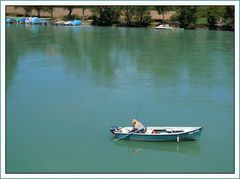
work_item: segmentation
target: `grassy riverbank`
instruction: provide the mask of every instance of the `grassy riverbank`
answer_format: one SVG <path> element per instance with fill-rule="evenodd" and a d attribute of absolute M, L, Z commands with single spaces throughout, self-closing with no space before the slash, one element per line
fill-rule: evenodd
<path fill-rule="evenodd" d="M 66 21 L 70 20 L 79 19 L 82 21 L 82 24 L 96 25 L 103 26 L 114 26 L 137 27 L 151 27 L 166 23 L 174 27 L 180 27 L 186 29 L 192 29 L 201 28 L 213 30 L 234 30 L 234 10 L 232 6 L 213 6 L 209 7 L 205 6 L 69 6 L 55 7 L 45 6 L 47 7 L 39 6 L 8 6 L 6 9 L 6 16 L 23 17 L 31 17 L 35 16 L 45 18 L 51 18 L 51 21 L 54 22 L 61 20 L 65 20 Z"/>

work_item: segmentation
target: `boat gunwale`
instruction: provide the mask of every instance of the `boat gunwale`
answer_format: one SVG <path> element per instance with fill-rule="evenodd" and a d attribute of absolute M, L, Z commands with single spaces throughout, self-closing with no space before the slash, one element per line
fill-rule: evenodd
<path fill-rule="evenodd" d="M 190 128 L 195 128 L 195 129 L 182 132 L 168 133 L 157 134 L 147 133 L 134 133 L 131 135 L 142 136 L 170 136 L 170 135 L 172 136 L 177 135 L 181 135 L 186 134 L 191 132 L 195 132 L 195 131 L 199 130 L 200 133 L 201 131 L 203 128 L 204 127 L 192 127 Z M 116 134 L 127 135 L 130 133 L 124 133 L 116 131 L 113 133 Z M 172 128 L 174 128 L 173 126 Z M 180 128 L 179 126 L 178 128 Z M 163 127 L 162 129 L 164 129 Z"/>

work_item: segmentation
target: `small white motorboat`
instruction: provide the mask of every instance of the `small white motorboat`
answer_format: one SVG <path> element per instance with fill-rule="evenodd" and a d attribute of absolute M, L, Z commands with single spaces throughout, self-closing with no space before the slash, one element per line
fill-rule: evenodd
<path fill-rule="evenodd" d="M 155 29 L 166 30 L 174 30 L 174 28 L 170 26 L 168 25 L 170 24 L 162 24 L 156 27 L 155 28 Z"/>
<path fill-rule="evenodd" d="M 68 21 L 63 23 L 65 24 L 63 25 L 71 25 L 71 22 L 73 21 Z"/>
<path fill-rule="evenodd" d="M 65 21 L 58 21 L 53 23 L 56 25 L 64 25 Z"/>

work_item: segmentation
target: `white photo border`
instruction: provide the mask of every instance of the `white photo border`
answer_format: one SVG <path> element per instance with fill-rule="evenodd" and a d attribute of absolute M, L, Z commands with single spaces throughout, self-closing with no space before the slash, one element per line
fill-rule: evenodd
<path fill-rule="evenodd" d="M 1 67 L 1 172 L 1 178 L 239 178 L 239 1 L 1 1 Z M 6 52 L 5 43 L 5 15 L 5 8 L 10 5 L 64 5 L 86 5 L 90 6 L 99 5 L 147 5 L 197 5 L 231 5 L 235 7 L 235 32 L 234 30 L 235 44 L 234 55 L 235 59 L 234 63 L 235 69 L 234 68 L 235 74 L 234 94 L 235 100 L 234 106 L 235 108 L 234 121 L 235 130 L 234 128 L 235 136 L 235 162 L 234 166 L 235 170 L 233 174 L 200 174 L 202 173 L 196 174 L 120 174 L 78 174 L 35 174 L 10 174 L 6 173 L 5 158 L 5 116 L 6 118 L 5 109 L 6 99 L 5 94 L 6 90 L 5 81 L 5 50 Z"/>

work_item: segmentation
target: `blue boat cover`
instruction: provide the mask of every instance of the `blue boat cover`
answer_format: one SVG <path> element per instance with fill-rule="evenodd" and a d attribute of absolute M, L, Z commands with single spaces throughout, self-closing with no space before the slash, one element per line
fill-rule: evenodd
<path fill-rule="evenodd" d="M 41 18 L 40 23 L 48 23 L 50 21 L 42 19 Z"/>
<path fill-rule="evenodd" d="M 14 22 L 14 19 L 12 18 L 6 18 L 6 23 L 10 23 Z"/>
<path fill-rule="evenodd" d="M 26 19 L 27 18 L 21 18 L 17 20 L 19 23 L 25 23 Z"/>
<path fill-rule="evenodd" d="M 77 25 L 80 25 L 81 23 L 81 21 L 79 20 L 73 20 L 72 22 L 71 20 L 71 25 L 75 25 L 73 26 Z"/>
<path fill-rule="evenodd" d="M 41 23 L 41 20 L 39 18 L 35 17 L 34 16 L 31 20 L 31 23 L 35 24 L 40 23 Z"/>

